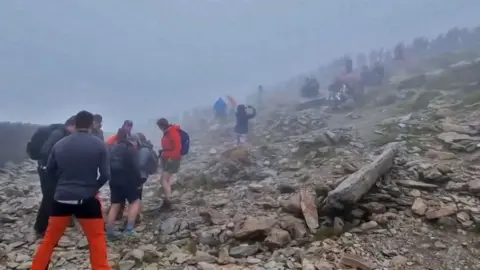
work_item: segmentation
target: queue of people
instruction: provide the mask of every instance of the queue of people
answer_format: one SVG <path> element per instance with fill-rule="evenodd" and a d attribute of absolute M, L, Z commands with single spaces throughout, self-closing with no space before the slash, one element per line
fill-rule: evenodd
<path fill-rule="evenodd" d="M 189 150 L 189 135 L 178 126 L 170 123 L 164 117 L 158 120 L 157 125 L 164 135 L 161 140 L 162 150 L 157 154 L 153 149 L 153 145 L 142 133 L 132 134 L 133 122 L 127 119 L 116 134 L 103 142 L 102 117 L 86 111 L 81 111 L 63 123 L 40 128 L 32 137 L 27 146 L 27 151 L 31 158 L 38 162 L 38 169 L 43 197 L 34 228 L 37 236 L 44 239 L 35 255 L 32 265 L 33 270 L 47 269 L 54 249 L 73 217 L 77 219 L 83 230 L 89 243 L 91 265 L 94 270 L 110 269 L 107 258 L 107 239 L 114 240 L 124 236 L 135 237 L 135 223 L 142 209 L 142 196 L 143 186 L 149 176 L 156 172 L 160 163 L 162 171 L 159 181 L 163 187 L 165 198 L 160 210 L 165 211 L 172 209 L 171 197 L 172 175 L 178 172 L 182 158 Z M 110 207 L 105 223 L 98 191 L 108 182 L 110 190 Z M 115 222 L 119 213 L 123 212 L 124 202 L 128 202 L 127 224 L 122 234 L 115 226 Z"/>

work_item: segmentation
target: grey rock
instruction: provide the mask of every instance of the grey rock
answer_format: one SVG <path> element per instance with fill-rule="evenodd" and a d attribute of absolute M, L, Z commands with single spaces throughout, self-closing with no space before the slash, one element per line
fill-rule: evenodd
<path fill-rule="evenodd" d="M 241 245 L 234 247 L 230 248 L 229 253 L 230 256 L 234 258 L 243 258 L 254 255 L 259 252 L 260 248 L 259 244 L 257 243 L 255 244 L 249 245 L 247 244 Z"/>

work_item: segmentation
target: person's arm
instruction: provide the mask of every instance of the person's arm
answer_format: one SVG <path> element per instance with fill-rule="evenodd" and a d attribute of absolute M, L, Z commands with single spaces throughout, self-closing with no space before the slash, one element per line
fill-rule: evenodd
<path fill-rule="evenodd" d="M 99 172 L 99 176 L 97 180 L 98 182 L 99 189 L 108 181 L 110 180 L 110 172 L 109 155 L 107 147 L 105 143 L 102 143 L 100 147 L 100 151 L 99 166 L 98 165 Z"/>
<path fill-rule="evenodd" d="M 247 107 L 252 109 L 252 113 L 248 115 L 249 120 L 250 119 L 255 117 L 256 115 L 256 109 L 252 106 L 248 105 L 250 106 Z"/>
<path fill-rule="evenodd" d="M 52 132 L 48 138 L 43 145 L 41 149 L 41 154 L 42 160 L 47 161 L 49 157 L 51 151 L 56 143 L 64 137 L 64 131 L 60 129 Z"/>
<path fill-rule="evenodd" d="M 54 150 L 53 148 L 48 158 L 46 165 L 46 172 L 54 179 L 56 178 L 57 168 L 57 163 Z"/>

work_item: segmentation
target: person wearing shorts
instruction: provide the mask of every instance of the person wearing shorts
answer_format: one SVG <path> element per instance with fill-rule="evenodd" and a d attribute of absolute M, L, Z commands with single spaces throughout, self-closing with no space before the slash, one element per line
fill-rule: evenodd
<path fill-rule="evenodd" d="M 175 159 L 163 158 L 162 156 L 161 163 L 162 167 L 162 171 L 174 175 L 172 174 L 176 174 L 179 170 L 180 166 L 180 161 L 179 159 Z"/>
<path fill-rule="evenodd" d="M 171 196 L 172 176 L 179 171 L 181 159 L 181 151 L 182 145 L 180 131 L 180 126 L 170 124 L 166 118 L 162 118 L 157 121 L 157 125 L 163 133 L 163 136 L 161 140 L 162 148 L 161 157 L 161 162 L 162 172 L 160 180 L 164 193 L 164 200 L 162 206 L 160 207 L 160 211 L 166 211 L 171 209 Z"/>
<path fill-rule="evenodd" d="M 126 131 L 118 132 L 118 141 L 110 150 L 110 163 L 111 179 L 109 183 L 111 194 L 111 205 L 107 219 L 107 235 L 110 240 L 115 240 L 121 236 L 120 232 L 115 229 L 115 221 L 125 202 L 129 203 L 127 218 L 127 223 L 125 231 L 125 236 L 137 236 L 134 228 L 136 221 L 141 209 L 141 198 L 142 186 L 140 170 L 136 161 L 136 157 L 138 144 L 138 138 L 135 136 L 128 136 Z"/>

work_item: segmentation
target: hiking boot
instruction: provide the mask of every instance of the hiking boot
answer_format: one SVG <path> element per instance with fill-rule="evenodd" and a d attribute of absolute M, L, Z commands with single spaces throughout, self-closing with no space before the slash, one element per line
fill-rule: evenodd
<path fill-rule="evenodd" d="M 172 208 L 172 204 L 170 200 L 164 200 L 159 210 L 161 212 L 166 212 L 171 210 Z"/>
<path fill-rule="evenodd" d="M 111 231 L 107 231 L 107 239 L 110 241 L 114 241 L 119 239 L 123 236 L 122 235 L 119 231 L 115 230 Z"/>
<path fill-rule="evenodd" d="M 134 238 L 138 236 L 137 232 L 133 229 L 129 230 L 125 230 L 124 233 L 125 237 L 132 238 Z"/>

